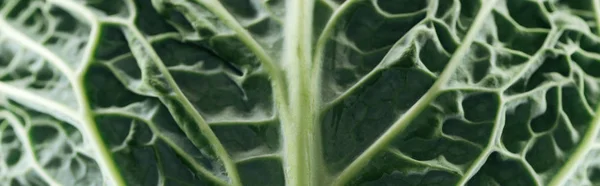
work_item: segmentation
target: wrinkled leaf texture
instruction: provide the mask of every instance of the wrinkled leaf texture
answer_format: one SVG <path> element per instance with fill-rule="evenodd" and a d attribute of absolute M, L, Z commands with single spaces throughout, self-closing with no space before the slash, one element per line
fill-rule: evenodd
<path fill-rule="evenodd" d="M 598 133 L 600 125 L 600 1 L 593 0 L 0 0 L 0 185 L 12 186 L 105 185 L 231 185 L 235 186 L 416 185 L 522 186 L 545 185 L 600 185 L 600 143 Z"/>

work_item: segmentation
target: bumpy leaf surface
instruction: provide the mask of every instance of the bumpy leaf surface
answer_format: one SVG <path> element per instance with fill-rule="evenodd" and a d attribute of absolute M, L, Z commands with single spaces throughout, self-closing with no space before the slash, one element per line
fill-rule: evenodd
<path fill-rule="evenodd" d="M 105 185 L 160 185 L 307 186 L 454 185 L 485 186 L 600 185 L 600 0 L 0 0 L 0 185 L 12 186 Z"/>

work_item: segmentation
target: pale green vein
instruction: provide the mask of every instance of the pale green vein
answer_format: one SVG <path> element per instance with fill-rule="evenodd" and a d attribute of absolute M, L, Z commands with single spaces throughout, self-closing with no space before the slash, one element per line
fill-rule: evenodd
<path fill-rule="evenodd" d="M 174 152 L 181 157 L 187 162 L 189 163 L 194 170 L 203 175 L 203 176 L 216 183 L 224 186 L 229 184 L 213 174 L 203 166 L 197 163 L 197 161 L 184 150 L 178 146 L 176 142 L 163 133 L 160 129 L 157 128 L 154 122 L 136 115 L 132 113 L 118 109 L 102 109 L 95 112 L 100 115 L 107 115 L 120 116 L 129 118 L 143 122 L 149 127 L 153 134 L 159 138 L 173 149 Z M 155 108 L 153 112 L 156 110 Z"/>
<path fill-rule="evenodd" d="M 466 172 L 461 178 L 457 184 L 459 186 L 465 186 L 468 182 L 480 169 L 485 163 L 490 154 L 494 151 L 496 144 L 500 143 L 501 139 L 501 136 L 503 132 L 505 119 L 504 115 L 505 111 L 505 104 L 501 104 L 496 114 L 496 118 L 494 122 L 493 128 L 491 132 L 492 135 L 489 137 L 489 141 L 486 147 L 481 153 L 473 162 L 469 167 Z M 499 102 L 503 103 L 507 102 L 501 98 Z"/>
<path fill-rule="evenodd" d="M 529 59 L 532 58 L 532 55 L 530 55 L 524 52 L 517 50 L 509 48 L 507 48 L 503 46 L 496 46 L 492 44 L 481 41 L 476 41 L 473 43 L 476 43 L 480 45 L 483 45 L 493 51 L 497 51 L 494 53 L 499 54 L 507 54 L 518 56 L 520 57 Z"/>
<path fill-rule="evenodd" d="M 462 171 L 459 169 L 454 165 L 449 162 L 445 161 L 442 159 L 423 161 L 416 160 L 411 157 L 406 155 L 399 150 L 395 148 L 387 148 L 388 153 L 389 152 L 398 158 L 401 159 L 408 161 L 412 163 L 418 164 L 418 165 L 432 169 L 442 170 L 447 172 L 454 173 L 458 175 L 462 175 Z"/>
<path fill-rule="evenodd" d="M 315 81 L 314 85 L 319 86 L 320 84 L 322 69 L 322 65 L 324 58 L 324 47 L 326 46 L 327 42 L 330 38 L 336 26 L 335 22 L 337 22 L 341 19 L 343 15 L 353 3 L 358 2 L 355 0 L 348 0 L 343 3 L 340 7 L 336 9 L 334 13 L 332 14 L 320 36 L 318 38 L 316 44 L 314 48 L 315 52 L 314 56 L 312 60 L 313 62 L 311 76 L 314 77 Z"/>
<path fill-rule="evenodd" d="M 564 185 L 567 180 L 577 171 L 577 169 L 583 162 L 587 154 L 593 149 L 595 145 L 595 141 L 598 136 L 600 128 L 600 105 L 596 110 L 595 114 L 593 114 L 594 118 L 589 125 L 587 131 L 569 159 L 566 162 L 559 170 L 556 175 L 550 181 L 548 185 L 551 186 L 560 186 Z M 564 119 L 567 123 L 571 131 L 576 131 L 573 127 L 573 125 L 568 118 L 567 114 L 561 109 L 560 113 Z M 595 6 L 596 12 L 600 11 L 599 7 Z M 562 102 L 559 102 L 559 108 L 562 108 Z M 598 1 L 594 0 L 594 4 L 597 5 Z M 600 17 L 597 17 L 597 22 L 599 18 L 600 20 Z M 558 94 L 562 94 L 560 90 Z"/>
<path fill-rule="evenodd" d="M 597 107 L 594 117 L 581 141 L 571 156 L 564 165 L 564 166 L 560 168 L 557 174 L 552 179 L 547 186 L 560 186 L 564 185 L 567 180 L 574 174 L 578 167 L 583 161 L 588 152 L 593 148 L 594 144 L 599 132 L 600 128 L 600 106 Z"/>
<path fill-rule="evenodd" d="M 582 55 L 587 57 L 590 58 L 594 59 L 596 63 L 597 62 L 600 63 L 600 54 L 587 51 L 583 49 L 578 49 L 580 50 L 575 51 Z"/>
<path fill-rule="evenodd" d="M 488 145 L 481 154 L 481 155 L 477 157 L 468 170 L 466 176 L 461 178 L 458 184 L 462 186 L 467 184 L 467 183 L 477 172 L 483 165 L 494 149 L 494 144 L 499 143 L 500 138 L 499 138 L 503 131 L 503 124 L 504 122 L 503 109 L 505 109 L 504 103 L 499 109 L 492 134 L 491 139 Z M 500 88 L 499 91 L 504 91 L 517 81 L 528 72 L 531 72 L 530 68 L 537 68 L 543 61 L 542 57 L 545 51 L 546 50 L 542 49 L 538 51 L 525 62 L 525 64 L 517 74 L 511 77 L 510 81 Z M 509 102 L 525 98 L 541 91 L 545 91 L 550 88 L 568 83 L 568 81 L 560 81 L 562 82 L 548 83 L 536 88 L 535 89 L 525 93 L 503 98 L 501 103 Z M 558 36 L 556 30 L 551 30 L 541 48 L 547 48 L 557 40 Z"/>
<path fill-rule="evenodd" d="M 573 68 L 573 72 L 575 72 L 581 74 L 580 76 L 573 76 L 575 79 L 576 86 L 578 91 L 577 91 L 579 96 L 582 100 L 582 104 L 584 108 L 585 108 L 589 115 L 595 116 L 596 111 L 595 110 L 589 102 L 585 100 L 587 96 L 585 94 L 587 90 L 586 91 L 585 79 L 584 79 L 587 75 L 580 66 L 577 68 Z"/>
<path fill-rule="evenodd" d="M 600 0 L 592 0 L 593 4 L 594 13 L 596 26 L 596 34 L 599 35 L 600 35 Z"/>
<path fill-rule="evenodd" d="M 430 8 L 426 8 L 413 12 L 401 13 L 393 14 L 388 12 L 384 10 L 376 3 L 374 3 L 375 10 L 376 10 L 378 14 L 382 15 L 386 18 L 399 18 L 412 17 L 416 16 L 420 14 L 427 14 Z M 436 4 L 431 3 L 430 2 L 430 6 Z"/>
<path fill-rule="evenodd" d="M 113 153 L 123 150 L 126 150 L 131 141 L 134 139 L 134 136 L 136 132 L 135 128 L 135 124 L 132 122 L 128 131 L 128 133 L 124 140 L 117 146 L 111 148 L 110 151 Z"/>
<path fill-rule="evenodd" d="M 314 47 L 314 53 L 310 70 L 311 77 L 313 78 L 311 83 L 313 92 L 313 95 L 320 97 L 320 93 L 322 85 L 322 68 L 324 57 L 324 53 L 327 42 L 329 40 L 335 29 L 336 25 L 335 23 L 339 21 L 343 15 L 353 3 L 358 2 L 355 0 L 347 0 L 341 5 L 335 6 L 335 10 L 327 22 L 325 27 L 319 36 L 316 43 Z M 315 108 L 320 108 L 324 106 L 326 110 L 334 104 L 328 104 L 326 105 L 316 105 Z M 332 4 L 333 2 L 327 0 L 323 0 L 328 4 Z M 316 103 L 319 103 L 323 100 L 316 100 Z M 358 82 L 367 80 L 363 78 Z M 317 120 L 321 116 L 316 116 Z M 373 71 L 369 73 L 374 73 Z M 349 90 L 345 92 L 350 92 Z"/>
<path fill-rule="evenodd" d="M 93 147 L 95 153 L 96 159 L 103 174 L 110 184 L 117 186 L 126 185 L 126 183 L 119 170 L 110 152 L 104 144 L 101 136 L 94 119 L 94 115 L 91 110 L 91 107 L 88 101 L 89 99 L 85 89 L 85 74 L 89 66 L 93 59 L 93 54 L 97 47 L 100 39 L 99 22 L 95 15 L 87 8 L 71 0 L 54 0 L 56 1 L 49 1 L 73 14 L 82 16 L 82 18 L 86 19 L 91 27 L 90 37 L 84 51 L 84 57 L 81 59 L 79 68 L 77 71 L 79 77 L 71 82 L 74 91 L 79 104 L 82 120 L 82 126 L 84 130 L 82 131 L 90 142 Z"/>
<path fill-rule="evenodd" d="M 0 93 L 5 95 L 14 100 L 18 102 L 28 102 L 33 104 L 44 109 L 37 108 L 38 111 L 43 112 L 47 114 L 53 115 L 59 118 L 66 116 L 65 120 L 69 121 L 73 121 L 76 123 L 67 122 L 79 130 L 81 125 L 77 122 L 81 122 L 79 114 L 74 110 L 61 104 L 54 101 L 32 93 L 22 89 L 6 83 L 0 81 Z"/>
<path fill-rule="evenodd" d="M 457 86 L 453 86 L 449 88 L 444 89 L 444 91 L 456 91 L 473 92 L 485 92 L 492 93 L 500 91 L 496 88 L 481 87 L 465 85 L 459 85 Z"/>
<path fill-rule="evenodd" d="M 330 9 L 334 10 L 338 11 L 336 10 L 341 6 L 335 2 L 334 2 L 330 0 L 320 0 L 323 1 Z M 346 2 L 348 1 L 343 1 Z"/>
<path fill-rule="evenodd" d="M 127 30 L 131 33 L 131 37 L 145 50 L 147 57 L 150 57 L 154 65 L 156 66 L 167 82 L 169 87 L 171 87 L 176 99 L 183 107 L 185 111 L 194 121 L 215 152 L 221 159 L 230 178 L 233 185 L 242 185 L 235 165 L 219 140 L 200 114 L 197 112 L 192 104 L 185 96 L 158 55 L 147 41 L 141 32 L 133 26 L 133 22 L 125 25 Z"/>
<path fill-rule="evenodd" d="M 495 151 L 502 155 L 509 157 L 514 160 L 519 162 L 519 163 L 523 165 L 523 168 L 528 172 L 533 180 L 535 186 L 544 186 L 543 182 L 541 179 L 540 175 L 538 175 L 531 165 L 527 161 L 524 157 L 524 153 L 517 156 L 516 156 L 509 151 Z"/>
<path fill-rule="evenodd" d="M 148 42 L 154 44 L 154 43 L 158 43 L 169 39 L 179 40 L 183 40 L 182 35 L 179 33 L 173 32 L 169 32 L 167 33 L 163 33 L 151 36 L 148 37 Z"/>
<path fill-rule="evenodd" d="M 582 137 L 578 130 L 575 128 L 573 124 L 569 118 L 568 114 L 562 109 L 560 109 L 559 112 L 559 117 L 566 126 L 571 136 L 578 140 L 579 139 Z M 557 92 L 559 93 L 558 97 L 561 97 L 562 95 L 562 91 L 560 88 Z M 559 104 L 562 108 L 562 102 L 559 102 Z"/>
<path fill-rule="evenodd" d="M 51 186 L 60 186 L 60 184 L 45 171 L 40 164 L 36 158 L 33 149 L 32 150 L 33 145 L 29 139 L 29 135 L 24 127 L 25 125 L 21 123 L 17 117 L 10 113 L 5 111 L 0 111 L 0 118 L 6 119 L 13 129 L 15 134 L 22 143 L 22 147 L 25 151 L 24 153 L 31 163 L 32 168 L 40 177 L 46 183 Z"/>
<path fill-rule="evenodd" d="M 90 143 L 94 148 L 95 157 L 98 164 L 104 175 L 112 185 L 124 185 L 116 166 L 110 157 L 109 153 L 105 148 L 94 124 L 90 114 L 89 115 L 87 100 L 83 87 L 83 83 L 81 79 L 77 77 L 76 73 L 58 56 L 46 48 L 15 29 L 3 19 L 0 19 L 0 31 L 10 36 L 8 38 L 13 40 L 43 57 L 53 66 L 57 68 L 71 83 L 81 110 L 81 121 L 83 121 L 81 127 L 84 136 L 89 136 Z M 53 3 L 71 12 L 76 11 L 86 12 L 88 10 L 71 1 L 55 1 Z M 95 26 L 97 23 L 91 13 L 80 13 L 91 22 L 92 27 L 91 40 L 96 41 L 99 34 Z M 94 43 L 88 43 L 89 50 L 91 51 L 91 47 L 95 44 Z M 87 57 L 91 57 L 89 53 Z"/>
<path fill-rule="evenodd" d="M 72 82 L 76 80 L 74 71 L 58 56 L 37 42 L 33 40 L 20 31 L 15 29 L 13 26 L 6 22 L 5 18 L 0 18 L 0 31 L 8 36 L 5 38 L 12 40 L 16 43 L 18 43 L 36 53 L 47 60 L 47 62 L 51 64 L 55 67 L 68 79 Z"/>
<path fill-rule="evenodd" d="M 527 98 L 535 95 L 538 94 L 545 93 L 542 91 L 546 91 L 554 87 L 558 87 L 566 85 L 574 82 L 570 79 L 564 79 L 566 80 L 545 83 L 529 91 L 519 94 L 505 96 L 505 101 L 508 102 L 514 101 Z"/>
<path fill-rule="evenodd" d="M 26 20 L 31 17 L 33 17 L 36 13 L 41 13 L 38 11 L 39 9 L 39 4 L 38 6 L 32 5 L 28 6 L 24 9 L 21 9 L 17 17 L 11 21 L 14 21 L 15 23 L 25 25 Z M 50 32 L 49 33 L 45 33 L 45 36 L 47 36 Z M 37 27 L 39 24 L 34 26 L 32 27 Z M 45 12 L 40 12 L 43 14 L 45 14 Z M 54 22 L 50 22 L 52 26 L 53 23 Z M 51 25 L 50 27 L 52 27 Z"/>
<path fill-rule="evenodd" d="M 105 145 L 100 134 L 100 132 L 96 125 L 93 112 L 91 110 L 90 105 L 88 101 L 89 99 L 86 93 L 85 87 L 84 76 L 80 76 L 73 86 L 76 94 L 76 98 L 79 102 L 80 109 L 84 124 L 82 126 L 86 129 L 81 132 L 88 136 L 88 138 L 91 142 L 91 144 L 97 152 L 95 161 L 97 161 L 104 175 L 108 180 L 111 184 L 112 183 L 117 186 L 126 185 L 126 183 L 119 170 L 111 154 Z M 86 68 L 82 68 L 83 72 L 82 74 L 85 74 Z M 99 37 L 99 33 L 95 37 Z"/>
<path fill-rule="evenodd" d="M 260 159 L 276 159 L 281 158 L 281 155 L 278 153 L 269 153 L 267 154 L 263 154 L 252 156 L 245 157 L 234 160 L 237 162 L 235 163 L 241 163 L 248 162 Z"/>
<path fill-rule="evenodd" d="M 280 104 L 286 105 L 287 101 L 283 99 L 285 94 L 285 82 L 280 72 L 280 68 L 275 64 L 273 60 L 267 53 L 260 45 L 242 25 L 238 22 L 235 19 L 223 6 L 219 1 L 215 0 L 194 0 L 197 2 L 205 6 L 219 18 L 226 25 L 234 31 L 239 39 L 257 56 L 259 60 L 264 66 L 271 76 L 271 77 L 274 82 L 273 88 L 275 89 L 275 97 Z M 286 112 L 283 109 L 282 112 Z"/>
<path fill-rule="evenodd" d="M 5 67 L 0 71 L 0 78 L 3 77 L 5 77 L 16 70 L 21 64 L 18 62 L 22 60 L 26 54 L 26 49 L 22 47 L 19 48 L 19 49 L 14 52 L 15 53 L 12 57 L 11 60 L 7 66 L 3 66 Z M 0 35 L 0 44 L 7 42 L 7 41 L 4 40 L 7 40 L 5 35 Z"/>
<path fill-rule="evenodd" d="M 2 9 L 0 9 L 0 14 L 2 14 L 2 17 L 8 17 L 8 14 L 17 6 L 19 1 L 3 1 L 4 4 L 2 4 Z"/>
<path fill-rule="evenodd" d="M 156 158 L 157 168 L 160 169 L 156 172 L 158 172 L 158 178 L 157 180 L 158 184 L 156 185 L 161 186 L 165 186 L 166 178 L 164 171 L 164 164 L 161 160 L 160 158 Z M 160 154 L 158 148 L 154 147 L 152 148 L 156 157 L 160 157 Z M 153 142 L 155 139 L 155 137 L 153 137 Z"/>
<path fill-rule="evenodd" d="M 468 32 L 464 38 L 461 45 L 452 56 L 439 78 L 425 94 L 404 114 L 383 134 L 368 148 L 343 170 L 333 182 L 335 186 L 347 184 L 355 175 L 359 173 L 362 168 L 368 164 L 372 157 L 373 157 L 384 148 L 401 132 L 437 97 L 441 90 L 445 88 L 446 84 L 454 73 L 461 63 L 484 23 L 495 5 L 496 0 L 490 0 L 484 2 L 477 14 Z"/>
<path fill-rule="evenodd" d="M 519 69 L 521 69 L 517 74 L 510 76 L 512 77 L 501 89 L 504 91 L 509 88 L 521 78 L 528 74 L 525 73 L 531 73 L 531 70 L 534 69 L 538 68 L 544 61 L 545 53 L 549 51 L 545 50 L 548 48 L 552 48 L 552 46 L 560 37 L 559 31 L 554 29 L 548 33 L 548 34 L 545 41 L 544 42 L 538 51 L 530 58 L 526 61 L 524 66 Z"/>
<path fill-rule="evenodd" d="M 368 73 L 362 77 L 353 85 L 345 91 L 338 95 L 336 98 L 329 102 L 323 105 L 323 110 L 328 110 L 332 108 L 336 105 L 337 105 L 343 101 L 350 95 L 356 91 L 360 88 L 376 74 L 380 72 L 383 69 L 378 66 L 372 70 Z"/>
<path fill-rule="evenodd" d="M 236 21 L 234 17 L 227 11 L 219 1 L 211 0 L 204 1 L 200 0 L 195 1 L 205 6 L 221 20 L 226 25 L 234 31 L 239 39 L 256 55 L 261 63 L 269 74 L 272 81 L 272 86 L 274 90 L 274 97 L 276 101 L 279 114 L 283 125 L 293 122 L 290 120 L 294 117 L 289 113 L 292 106 L 296 107 L 299 105 L 291 104 L 285 98 L 287 93 L 296 93 L 292 91 L 286 93 L 286 84 L 281 73 L 281 69 L 274 63 L 272 58 L 267 53 L 260 45 L 240 23 Z M 292 9 L 294 11 L 300 11 L 295 8 L 301 8 L 311 3 L 304 2 L 308 4 L 299 3 L 298 6 Z M 286 181 L 289 183 L 295 178 L 285 176 L 287 177 Z M 293 142 L 293 146 L 287 148 L 296 148 L 295 146 L 302 144 Z M 305 176 L 298 172 L 297 176 L 303 177 Z M 289 171 L 285 170 L 287 176 Z M 308 19 L 304 21 L 309 21 L 313 19 Z M 287 33 L 286 33 L 286 37 L 290 37 Z M 294 165 L 292 169 L 297 169 Z M 289 85 L 293 87 L 295 85 Z M 284 135 L 285 138 L 288 135 Z M 293 154 L 299 154 L 299 152 Z M 296 48 L 293 49 L 295 52 Z M 286 18 L 290 16 L 286 16 Z"/>
<path fill-rule="evenodd" d="M 409 48 L 412 43 L 406 42 L 412 40 L 418 35 L 414 34 L 421 31 L 427 31 L 426 27 L 422 25 L 425 20 L 418 24 L 412 30 L 407 33 L 401 38 L 392 46 L 390 50 L 376 66 L 368 73 L 360 78 L 360 79 L 349 88 L 340 94 L 335 98 L 331 101 L 323 105 L 323 110 L 327 110 L 331 108 L 341 102 L 364 85 L 368 81 L 376 74 L 380 72 L 389 66 L 389 61 L 393 61 L 400 57 L 398 52 L 405 48 Z M 316 78 L 317 73 L 312 75 Z M 314 67 L 317 68 L 317 66 Z"/>
<path fill-rule="evenodd" d="M 48 3 L 56 5 L 67 10 L 71 13 L 77 15 L 76 18 L 81 18 L 80 15 L 84 19 L 91 22 L 90 25 L 96 29 L 97 29 L 97 25 L 93 23 L 95 23 L 97 19 L 95 15 L 88 9 L 82 5 L 73 1 L 74 0 L 47 0 Z M 93 38 L 92 36 L 90 39 Z"/>
<path fill-rule="evenodd" d="M 229 120 L 219 121 L 209 122 L 210 127 L 211 126 L 266 126 L 278 121 L 278 118 L 274 117 L 269 118 L 253 120 L 248 119 L 244 120 Z"/>

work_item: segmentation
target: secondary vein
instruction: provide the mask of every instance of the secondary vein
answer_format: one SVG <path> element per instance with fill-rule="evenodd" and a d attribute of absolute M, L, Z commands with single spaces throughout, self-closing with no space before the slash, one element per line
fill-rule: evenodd
<path fill-rule="evenodd" d="M 333 186 L 344 185 L 354 177 L 375 155 L 383 149 L 401 132 L 430 104 L 445 87 L 447 83 L 464 58 L 464 56 L 468 51 L 484 23 L 486 18 L 491 12 L 497 0 L 488 0 L 483 4 L 469 30 L 463 40 L 461 45 L 451 57 L 448 63 L 436 82 L 432 86 L 422 97 L 383 134 L 368 148 L 344 169 L 334 181 Z"/>

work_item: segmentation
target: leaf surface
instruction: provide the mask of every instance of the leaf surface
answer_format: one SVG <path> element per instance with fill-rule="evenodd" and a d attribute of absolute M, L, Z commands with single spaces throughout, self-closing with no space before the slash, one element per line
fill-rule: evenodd
<path fill-rule="evenodd" d="M 0 0 L 0 159 L 0 185 L 231 185 L 235 186 L 374 185 L 600 185 L 600 165 L 598 157 L 600 118 L 600 1 L 593 0 L 288 0 Z"/>

